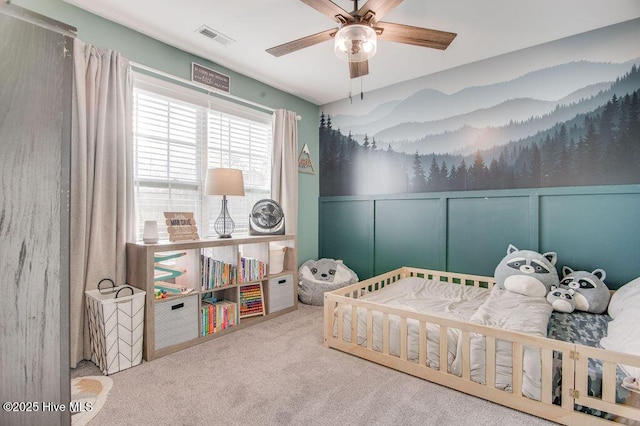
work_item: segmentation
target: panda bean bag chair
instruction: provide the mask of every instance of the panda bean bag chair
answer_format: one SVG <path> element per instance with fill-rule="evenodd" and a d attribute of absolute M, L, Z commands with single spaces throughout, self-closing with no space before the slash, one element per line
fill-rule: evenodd
<path fill-rule="evenodd" d="M 298 285 L 298 296 L 300 301 L 306 304 L 322 306 L 324 293 L 327 291 L 331 291 L 359 281 L 355 272 L 350 269 L 339 260 L 324 258 L 317 260 L 309 260 L 303 263 L 299 268 Z"/>

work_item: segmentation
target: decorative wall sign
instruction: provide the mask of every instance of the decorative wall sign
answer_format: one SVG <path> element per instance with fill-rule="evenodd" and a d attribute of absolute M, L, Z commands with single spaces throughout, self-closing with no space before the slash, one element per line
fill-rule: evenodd
<path fill-rule="evenodd" d="M 166 219 L 167 230 L 169 235 L 169 240 L 173 242 L 176 241 L 199 240 L 196 223 L 193 212 L 163 212 Z"/>
<path fill-rule="evenodd" d="M 226 75 L 210 69 L 196 63 L 192 63 L 191 76 L 191 80 L 214 88 L 223 92 L 230 93 L 230 77 Z"/>
<path fill-rule="evenodd" d="M 312 162 L 309 149 L 307 144 L 305 143 L 299 155 L 298 162 L 299 168 L 299 172 L 311 174 L 315 174 L 315 170 Z"/>

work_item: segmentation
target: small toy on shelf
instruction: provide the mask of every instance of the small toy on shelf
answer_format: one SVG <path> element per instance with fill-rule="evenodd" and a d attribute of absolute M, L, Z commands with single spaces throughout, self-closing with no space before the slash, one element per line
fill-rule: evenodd
<path fill-rule="evenodd" d="M 167 298 L 167 292 L 166 290 L 156 289 L 154 291 L 154 296 L 156 300 L 160 299 L 164 299 Z"/>
<path fill-rule="evenodd" d="M 186 252 L 174 252 L 170 253 L 157 253 L 154 257 L 154 281 L 163 281 L 177 278 L 185 273 L 185 269 L 176 265 L 160 263 L 164 261 L 178 259 L 186 255 Z"/>

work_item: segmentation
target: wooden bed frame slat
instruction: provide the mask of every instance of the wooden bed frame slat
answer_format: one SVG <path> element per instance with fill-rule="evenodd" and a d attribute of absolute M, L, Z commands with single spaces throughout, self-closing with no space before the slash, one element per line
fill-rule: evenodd
<path fill-rule="evenodd" d="M 351 339 L 352 343 L 357 344 L 357 328 L 358 324 L 357 309 L 354 305 L 352 308 L 351 321 Z"/>
<path fill-rule="evenodd" d="M 608 362 L 604 362 L 603 367 L 603 373 L 602 400 L 607 402 L 614 403 L 616 402 L 615 387 L 616 382 L 615 381 L 616 369 L 617 365 L 613 363 Z M 613 377 L 613 380 L 610 379 Z"/>
<path fill-rule="evenodd" d="M 405 361 L 407 360 L 407 355 L 408 333 L 407 320 L 406 316 L 401 318 L 400 341 L 400 358 Z"/>
<path fill-rule="evenodd" d="M 466 380 L 470 380 L 471 375 L 470 370 L 470 333 L 467 331 L 462 331 L 461 335 L 462 355 L 463 359 L 462 360 L 462 378 Z"/>
<path fill-rule="evenodd" d="M 324 347 L 337 349 L 388 367 L 503 405 L 563 424 L 613 424 L 607 420 L 575 411 L 574 403 L 640 422 L 640 408 L 615 402 L 616 394 L 616 365 L 627 365 L 640 367 L 640 356 L 619 353 L 507 330 L 497 329 L 444 317 L 405 310 L 360 299 L 366 294 L 377 291 L 389 285 L 397 285 L 403 277 L 420 277 L 442 281 L 455 285 L 466 285 L 491 289 L 495 283 L 494 278 L 481 276 L 405 267 L 324 294 Z M 541 400 L 537 401 L 522 395 L 523 373 L 523 356 L 527 351 L 539 351 L 541 356 Z M 496 375 L 496 340 L 503 340 L 511 343 L 513 350 L 512 375 L 512 392 L 507 392 L 495 387 Z M 471 380 L 470 363 L 470 346 L 471 336 L 479 335 L 485 339 L 486 346 L 485 385 Z M 448 329 L 461 330 L 461 340 L 462 373 L 460 377 L 448 371 Z M 588 396 L 588 363 L 589 357 L 603 361 L 603 397 L 597 398 Z M 438 370 L 427 366 L 428 340 L 428 325 L 439 326 L 439 350 L 440 364 Z M 562 359 L 562 405 L 553 405 L 553 366 L 554 352 L 559 353 Z M 397 356 L 390 354 L 390 315 L 400 317 L 400 352 Z M 419 341 L 417 362 L 408 359 L 409 321 L 417 321 Z M 365 308 L 367 317 L 366 346 L 358 345 L 357 326 L 358 308 Z M 382 315 L 382 353 L 373 349 L 374 326 L 373 321 L 374 315 Z M 349 342 L 343 341 L 344 309 L 351 309 L 351 338 Z"/>
<path fill-rule="evenodd" d="M 441 325 L 439 329 L 439 370 L 446 373 L 448 370 L 448 327 L 445 325 Z"/>
<path fill-rule="evenodd" d="M 426 365 L 427 359 L 427 345 L 428 347 L 427 340 L 427 328 L 426 330 L 427 324 L 423 321 L 419 321 L 419 354 L 418 361 L 420 365 Z"/>
<path fill-rule="evenodd" d="M 573 390 L 575 386 L 574 382 L 575 378 L 575 363 L 571 356 L 574 351 L 572 350 L 562 352 L 562 376 L 561 399 L 562 408 L 568 412 L 574 412 L 574 395 Z"/>
<path fill-rule="evenodd" d="M 541 351 L 541 371 L 542 375 L 541 382 L 541 400 L 543 403 L 550 404 L 552 403 L 553 382 L 553 370 L 552 372 L 553 364 L 553 351 L 548 348 L 542 348 Z"/>
<path fill-rule="evenodd" d="M 485 367 L 486 383 L 490 388 L 495 388 L 496 360 L 496 343 L 495 338 L 491 336 L 487 336 L 485 339 L 486 355 L 486 363 Z"/>
<path fill-rule="evenodd" d="M 517 342 L 513 342 L 512 359 L 512 387 L 514 395 L 521 396 L 523 395 L 522 389 L 523 383 L 522 374 L 523 376 L 523 347 L 521 343 Z"/>
<path fill-rule="evenodd" d="M 389 355 L 390 344 L 389 339 L 389 333 L 390 335 L 389 326 L 389 314 L 384 312 L 383 317 L 383 338 L 382 336 L 383 344 L 383 352 L 385 355 Z"/>
<path fill-rule="evenodd" d="M 372 309 L 367 309 L 367 347 L 368 349 L 372 349 L 373 339 L 373 313 Z"/>

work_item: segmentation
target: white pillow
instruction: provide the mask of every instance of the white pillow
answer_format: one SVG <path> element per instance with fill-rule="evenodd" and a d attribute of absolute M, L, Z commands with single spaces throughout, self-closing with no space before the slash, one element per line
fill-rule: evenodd
<path fill-rule="evenodd" d="M 640 306 L 640 277 L 635 279 L 624 285 L 613 293 L 608 306 L 608 313 L 612 318 L 616 318 L 625 307 L 632 306 Z"/>
<path fill-rule="evenodd" d="M 640 356 L 640 327 L 638 327 L 638 320 L 640 317 L 640 303 L 633 306 L 626 306 L 618 315 L 615 319 L 609 322 L 608 327 L 607 335 L 600 340 L 600 346 L 605 349 Z M 640 365 L 636 366 L 620 365 L 621 369 L 628 375 L 636 379 L 640 380 Z"/>

